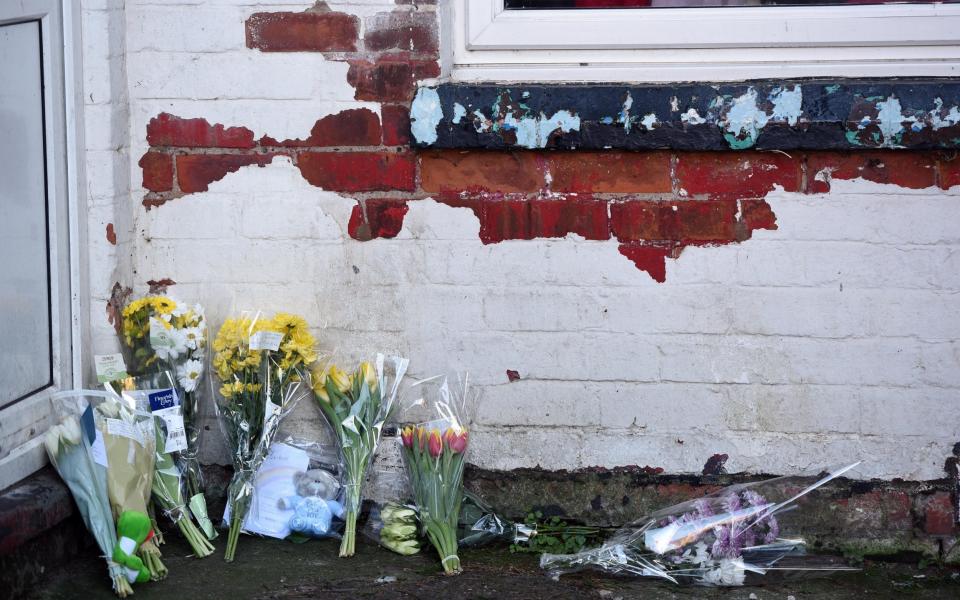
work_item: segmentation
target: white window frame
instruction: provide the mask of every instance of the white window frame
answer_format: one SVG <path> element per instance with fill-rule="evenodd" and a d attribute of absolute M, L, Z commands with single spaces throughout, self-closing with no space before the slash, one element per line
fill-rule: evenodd
<path fill-rule="evenodd" d="M 50 396 L 57 390 L 79 386 L 82 374 L 81 352 L 77 351 L 85 322 L 81 317 L 85 305 L 80 264 L 82 231 L 78 153 L 83 143 L 79 128 L 80 89 L 77 76 L 80 54 L 73 51 L 79 38 L 79 13 L 73 0 L 21 0 L 0 4 L 0 24 L 39 20 L 41 32 L 47 177 L 47 190 L 51 292 L 50 297 L 53 371 L 52 384 L 0 409 L 0 491 L 41 468 L 47 463 L 42 437 L 51 423 Z"/>
<path fill-rule="evenodd" d="M 733 81 L 765 78 L 832 77 L 958 76 L 960 67 L 960 4 L 689 8 L 540 10 L 506 10 L 504 0 L 448 0 L 446 17 L 449 40 L 448 73 L 454 80 L 675 82 L 680 81 Z"/>

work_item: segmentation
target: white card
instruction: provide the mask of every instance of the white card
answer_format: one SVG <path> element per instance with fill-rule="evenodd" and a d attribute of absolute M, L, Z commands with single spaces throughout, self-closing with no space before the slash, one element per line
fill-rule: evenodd
<path fill-rule="evenodd" d="M 296 495 L 295 475 L 309 469 L 309 456 L 306 451 L 283 443 L 274 443 L 271 447 L 268 455 L 260 466 L 254 481 L 255 488 L 251 506 L 243 526 L 244 531 L 275 538 L 282 539 L 290 535 L 289 522 L 294 513 L 293 509 L 281 509 L 279 500 Z M 223 520 L 229 521 L 229 503 Z"/>
<path fill-rule="evenodd" d="M 165 422 L 167 431 L 163 453 L 179 452 L 187 449 L 187 443 L 181 403 L 175 389 L 169 388 L 148 393 L 150 408 L 154 415 Z"/>
<path fill-rule="evenodd" d="M 91 456 L 94 462 L 104 467 L 108 467 L 108 460 L 102 433 L 98 428 L 95 432 L 95 438 L 93 443 L 90 448 Z"/>
<path fill-rule="evenodd" d="M 269 331 L 259 331 L 251 335 L 249 346 L 251 350 L 262 350 L 277 351 L 283 339 L 284 335 L 281 333 Z"/>
<path fill-rule="evenodd" d="M 140 429 L 136 426 L 119 419 L 106 419 L 106 428 L 109 435 L 124 437 L 135 441 L 143 447 L 145 444 L 143 435 Z"/>
<path fill-rule="evenodd" d="M 98 355 L 94 355 L 95 368 L 98 382 L 105 383 L 128 377 L 122 354 L 118 354 Z"/>

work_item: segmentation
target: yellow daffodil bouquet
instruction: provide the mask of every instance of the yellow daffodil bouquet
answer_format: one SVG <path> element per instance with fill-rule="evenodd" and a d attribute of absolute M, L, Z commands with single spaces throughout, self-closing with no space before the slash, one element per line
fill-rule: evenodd
<path fill-rule="evenodd" d="M 203 308 L 200 304 L 189 304 L 164 295 L 149 295 L 130 302 L 123 310 L 120 333 L 128 374 L 135 376 L 161 376 L 168 372 L 172 374 L 183 420 L 184 447 L 173 455 L 177 468 L 184 474 L 185 490 L 191 511 L 208 539 L 216 538 L 216 532 L 207 514 L 199 456 L 200 437 L 202 428 L 199 422 L 200 384 L 205 368 L 207 352 L 207 326 Z M 168 387 L 165 380 L 156 387 Z"/>
<path fill-rule="evenodd" d="M 269 448 L 282 418 L 292 409 L 301 396 L 310 392 L 308 366 L 316 360 L 315 342 L 304 319 L 288 313 L 278 313 L 268 320 L 258 313 L 227 319 L 221 327 L 214 341 L 213 368 L 218 378 L 217 410 L 221 426 L 232 452 L 234 475 L 228 490 L 228 505 L 224 523 L 230 527 L 224 560 L 232 562 L 243 523 L 250 508 L 253 492 L 253 479 Z"/>
<path fill-rule="evenodd" d="M 391 416 L 400 383 L 406 371 L 409 360 L 397 357 L 387 358 L 379 353 L 374 364 L 363 362 L 352 375 L 331 364 L 314 370 L 313 387 L 315 399 L 339 440 L 344 464 L 344 490 L 345 528 L 340 550 L 340 557 L 353 556 L 355 549 L 356 521 L 361 505 L 361 490 L 367 469 L 377 449 L 384 424 Z"/>

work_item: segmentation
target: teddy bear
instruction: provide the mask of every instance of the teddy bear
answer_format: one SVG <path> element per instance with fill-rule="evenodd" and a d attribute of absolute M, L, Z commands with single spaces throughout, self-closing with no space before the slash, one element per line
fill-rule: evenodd
<path fill-rule="evenodd" d="M 322 469 L 313 469 L 295 474 L 296 494 L 279 500 L 279 509 L 295 511 L 289 522 L 290 530 L 315 538 L 324 537 L 330 534 L 333 517 L 343 519 L 344 511 L 342 504 L 336 500 L 340 489 L 340 484 L 331 474 Z"/>

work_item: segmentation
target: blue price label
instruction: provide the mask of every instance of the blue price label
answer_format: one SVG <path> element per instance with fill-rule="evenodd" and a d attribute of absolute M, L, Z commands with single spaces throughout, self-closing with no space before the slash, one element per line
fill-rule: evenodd
<path fill-rule="evenodd" d="M 177 397 L 173 389 L 166 389 L 151 393 L 148 396 L 150 406 L 152 411 L 156 411 L 173 407 L 178 405 Z"/>

